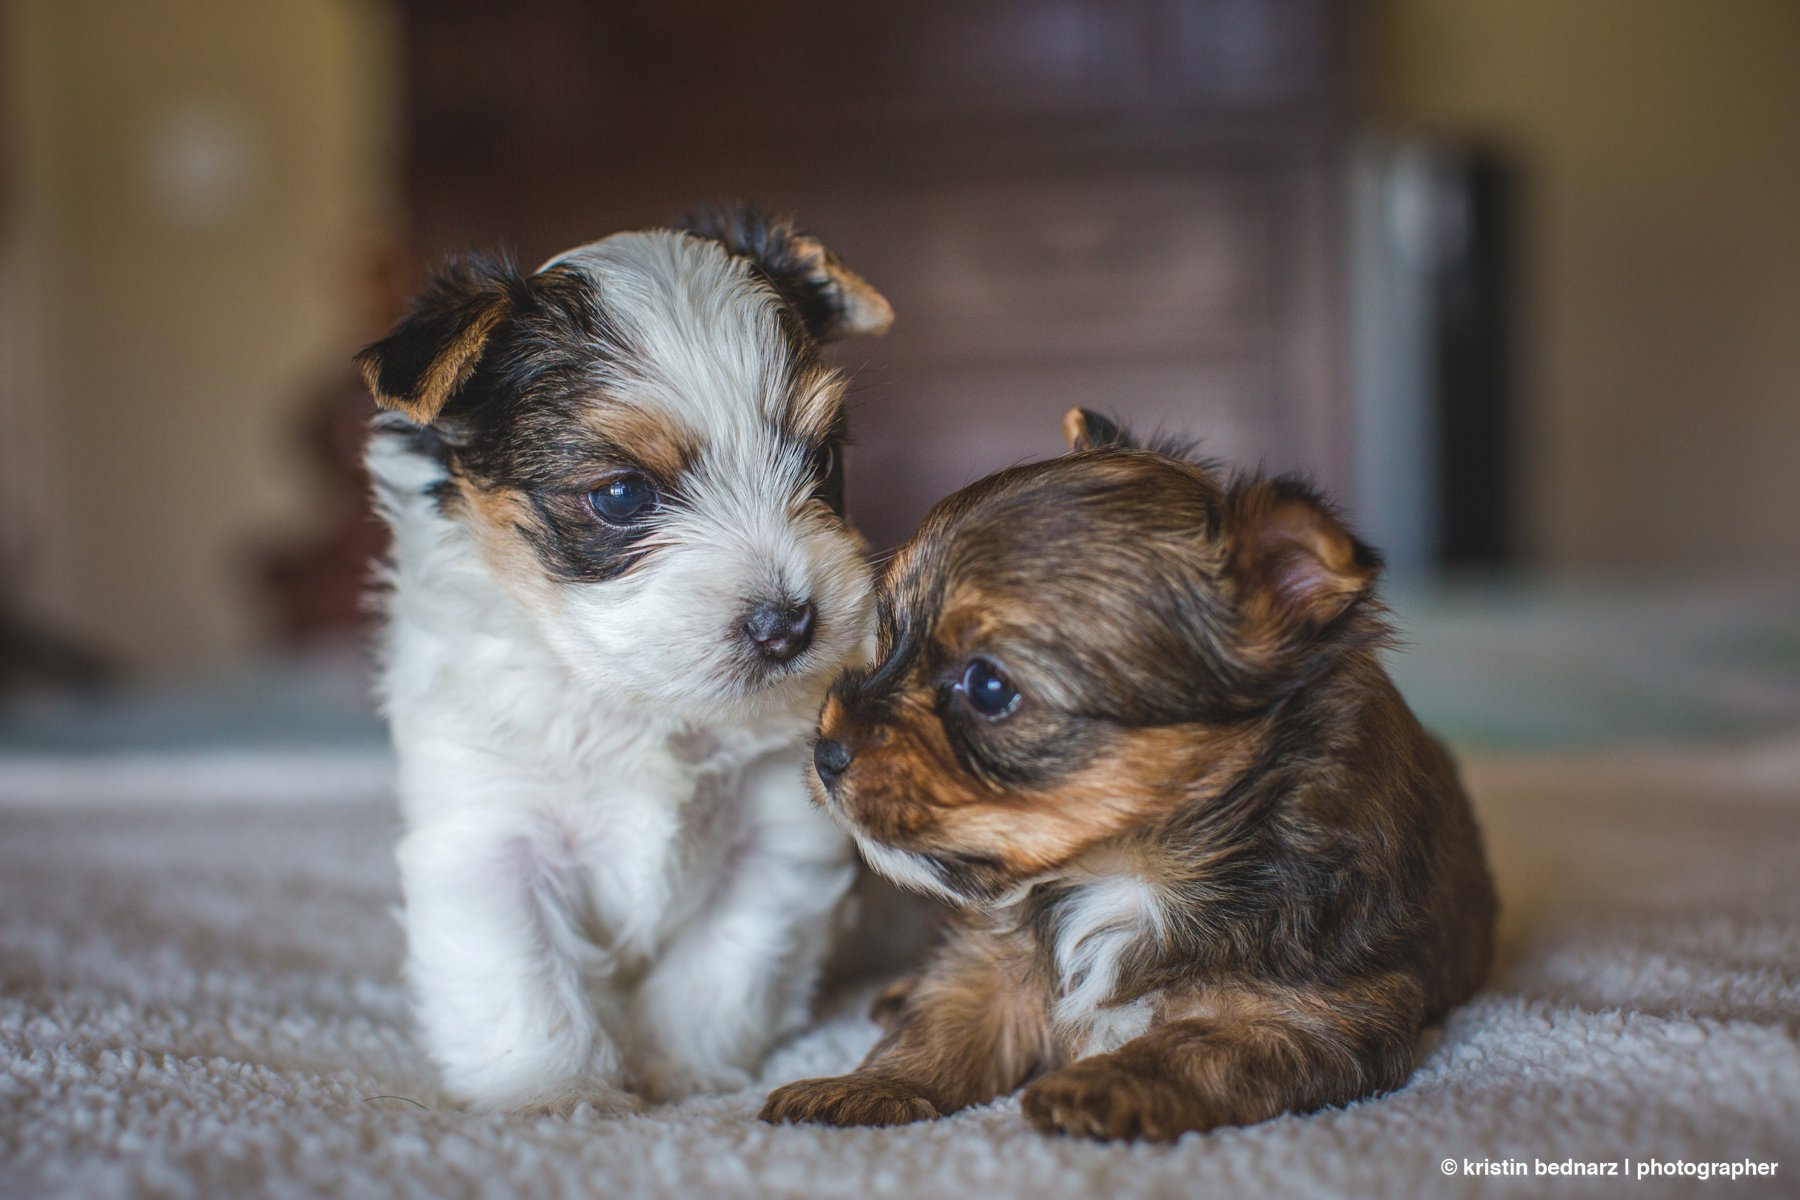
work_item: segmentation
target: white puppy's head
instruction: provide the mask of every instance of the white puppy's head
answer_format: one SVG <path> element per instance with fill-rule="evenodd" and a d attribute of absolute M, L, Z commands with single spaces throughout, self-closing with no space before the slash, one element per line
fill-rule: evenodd
<path fill-rule="evenodd" d="M 563 253 L 529 276 L 501 260 L 471 257 L 447 265 L 396 328 L 357 359 L 379 404 L 404 416 L 418 445 L 444 468 L 433 492 L 440 512 L 468 528 L 487 566 L 529 614 L 545 640 L 577 677 L 628 705 L 646 705 L 686 719 L 746 719 L 815 702 L 830 674 L 859 651 L 868 623 L 869 583 L 862 543 L 843 518 L 843 382 L 819 359 L 818 344 L 849 334 L 882 332 L 892 318 L 886 301 L 817 240 L 743 210 L 697 218 L 684 229 L 621 234 Z"/>

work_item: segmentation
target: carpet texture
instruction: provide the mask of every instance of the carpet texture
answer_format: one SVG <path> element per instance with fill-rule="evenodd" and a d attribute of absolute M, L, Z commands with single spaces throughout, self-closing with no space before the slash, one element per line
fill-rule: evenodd
<path fill-rule="evenodd" d="M 1335 1111 L 1187 1138 L 1172 1147 L 1086 1144 L 1031 1133 L 1012 1098 L 935 1123 L 879 1132 L 764 1127 L 752 1119 L 764 1089 L 789 1078 L 850 1068 L 875 1037 L 856 993 L 836 997 L 819 1025 L 773 1056 L 758 1089 L 620 1119 L 475 1117 L 442 1105 L 412 1041 L 398 971 L 392 808 L 356 771 L 319 782 L 327 797 L 297 802 L 296 765 L 262 801 L 186 798 L 176 771 L 119 802 L 0 782 L 0 1196 L 413 1196 L 928 1197 L 1175 1196 L 1800 1195 L 1800 742 L 1780 741 L 1740 750 L 1489 759 L 1468 765 L 1505 903 L 1502 959 L 1491 986 L 1427 1042 L 1414 1080 L 1398 1094 Z M 1775 1177 L 1562 1180 L 1464 1175 L 1464 1161 L 1748 1160 L 1780 1162 Z"/>

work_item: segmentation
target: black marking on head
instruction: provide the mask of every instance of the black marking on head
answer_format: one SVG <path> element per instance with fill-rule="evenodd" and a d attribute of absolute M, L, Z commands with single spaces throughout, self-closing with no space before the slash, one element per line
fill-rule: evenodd
<path fill-rule="evenodd" d="M 588 418 L 606 400 L 595 393 L 596 360 L 628 358 L 632 351 L 590 280 L 572 271 L 553 269 L 532 278 L 529 302 L 518 306 L 494 337 L 494 345 L 466 386 L 440 417 L 440 425 L 460 464 L 478 483 L 534 490 L 572 490 L 592 481 L 598 469 L 608 464 L 632 466 L 627 447 L 606 444 Z"/>
<path fill-rule="evenodd" d="M 556 577 L 571 583 L 598 583 L 622 577 L 641 562 L 649 552 L 644 544 L 654 531 L 654 521 L 626 527 L 615 527 L 595 518 L 586 508 L 585 497 L 571 498 L 566 495 L 527 494 L 538 520 L 518 526 L 521 534 Z"/>
<path fill-rule="evenodd" d="M 466 384 L 486 353 L 495 328 L 510 314 L 529 304 L 529 284 L 507 256 L 472 253 L 447 261 L 387 336 L 361 350 L 355 358 L 378 405 L 398 411 L 420 425 L 430 424 Z"/>

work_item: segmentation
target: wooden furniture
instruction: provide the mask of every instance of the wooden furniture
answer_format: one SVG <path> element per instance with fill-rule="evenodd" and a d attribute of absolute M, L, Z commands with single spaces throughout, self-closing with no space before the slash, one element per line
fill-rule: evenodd
<path fill-rule="evenodd" d="M 899 318 L 888 339 L 843 346 L 839 359 L 858 371 L 852 418 L 851 508 L 877 546 L 903 539 L 932 500 L 991 469 L 1058 450 L 1061 412 L 1079 403 L 1202 436 L 1207 448 L 1228 459 L 1307 469 L 1333 488 L 1348 482 L 1339 255 L 1342 137 L 1351 96 L 1351 6 L 1324 0 L 760 0 L 755 5 L 711 0 L 522 0 L 413 0 L 405 6 L 410 108 L 409 206 L 423 252 L 508 243 L 528 262 L 608 231 L 660 222 L 701 201 L 742 197 L 797 215 L 891 298 Z"/>

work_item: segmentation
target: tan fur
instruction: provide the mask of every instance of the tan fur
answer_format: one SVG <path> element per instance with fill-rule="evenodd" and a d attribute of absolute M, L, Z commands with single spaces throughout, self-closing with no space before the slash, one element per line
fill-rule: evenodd
<path fill-rule="evenodd" d="M 1268 484 L 1254 484 L 1235 500 L 1233 519 L 1247 532 L 1232 544 L 1233 566 L 1255 585 L 1246 591 L 1247 608 L 1257 623 L 1275 630 L 1300 620 L 1320 627 L 1335 619 L 1372 584 L 1375 572 L 1357 563 L 1353 538 L 1337 523 L 1324 517 L 1314 505 L 1279 496 Z"/>
<path fill-rule="evenodd" d="M 662 482 L 678 480 L 698 456 L 700 447 L 698 437 L 665 411 L 654 408 L 613 403 L 597 403 L 582 413 L 582 422 L 607 444 L 629 448 L 631 459 Z"/>
<path fill-rule="evenodd" d="M 825 244 L 813 237 L 802 235 L 793 238 L 792 248 L 796 257 L 816 277 L 829 283 L 842 310 L 837 336 L 876 335 L 886 332 L 892 325 L 894 314 L 890 303 L 867 281 L 843 264 Z"/>
<path fill-rule="evenodd" d="M 423 425 L 433 422 L 449 400 L 473 373 L 494 329 L 509 311 L 504 298 L 497 297 L 480 311 L 441 354 L 434 360 L 413 394 L 404 396 L 389 395 L 379 387 L 380 363 L 373 356 L 360 359 L 361 374 L 378 406 L 400 411 L 415 422 Z"/>
<path fill-rule="evenodd" d="M 788 414 L 796 438 L 806 441 L 819 442 L 830 436 L 841 417 L 843 405 L 843 380 L 835 370 L 816 364 L 794 382 Z"/>
<path fill-rule="evenodd" d="M 763 1120 L 841 1124 L 900 1124 L 944 1115 L 1014 1089 L 1037 1072 L 1054 1053 L 1032 945 L 1019 935 L 970 936 L 965 930 L 938 953 L 930 970 L 910 983 L 903 996 L 895 997 L 891 1027 L 854 1076 L 800 1081 L 774 1091 L 762 1110 Z"/>
<path fill-rule="evenodd" d="M 495 576 L 521 604 L 543 616 L 558 604 L 557 591 L 545 578 L 524 532 L 541 520 L 522 492 L 508 487 L 482 488 L 458 473 L 451 480 L 468 526 L 481 556 Z"/>

